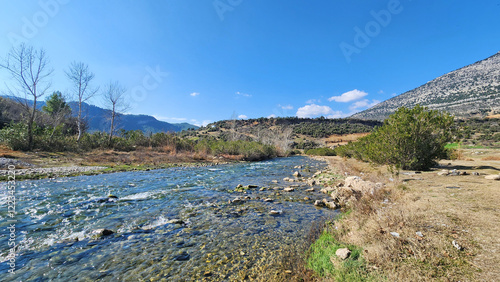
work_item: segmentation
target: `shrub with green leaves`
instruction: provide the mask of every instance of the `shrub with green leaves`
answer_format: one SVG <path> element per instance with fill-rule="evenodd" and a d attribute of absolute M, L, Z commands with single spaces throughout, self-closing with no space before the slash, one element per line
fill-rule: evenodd
<path fill-rule="evenodd" d="M 453 116 L 434 110 L 429 110 L 425 107 L 418 105 L 411 109 L 402 106 L 371 134 L 345 146 L 337 147 L 336 152 L 339 156 L 352 157 L 366 161 L 370 161 L 379 164 L 387 164 L 397 169 L 420 170 L 427 170 L 433 166 L 437 160 L 446 156 L 445 145 L 452 140 L 453 134 Z"/>
<path fill-rule="evenodd" d="M 325 156 L 335 156 L 336 154 L 335 150 L 334 150 L 330 148 L 322 147 L 324 148 L 318 148 L 306 150 L 305 153 L 306 155 Z"/>

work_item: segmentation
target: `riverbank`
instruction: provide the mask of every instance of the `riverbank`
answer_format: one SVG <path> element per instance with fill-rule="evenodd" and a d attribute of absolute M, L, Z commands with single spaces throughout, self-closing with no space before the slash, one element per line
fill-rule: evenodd
<path fill-rule="evenodd" d="M 495 281 L 500 278 L 500 272 L 496 266 L 500 265 L 500 255 L 497 251 L 500 244 L 498 237 L 500 217 L 499 202 L 500 196 L 499 181 L 486 179 L 486 175 L 497 175 L 500 171 L 499 150 L 465 150 L 461 161 L 440 161 L 440 166 L 429 172 L 404 171 L 397 177 L 388 172 L 386 168 L 339 157 L 324 157 L 329 163 L 330 170 L 341 177 L 332 177 L 329 187 L 337 187 L 331 191 L 337 199 L 340 186 L 346 176 L 359 176 L 366 181 L 385 183 L 384 187 L 357 198 L 352 196 L 342 208 L 345 212 L 339 220 L 327 222 L 322 233 L 318 232 L 317 239 L 308 252 L 307 268 L 315 270 L 317 278 L 350 277 L 367 280 L 414 281 L 443 280 L 447 281 L 470 280 Z M 336 253 L 337 249 L 348 247 L 352 253 L 350 258 L 342 261 Z"/>
<path fill-rule="evenodd" d="M 7 181 L 9 167 L 14 169 L 17 180 L 39 179 L 86 175 L 94 175 L 108 173 L 130 171 L 145 171 L 175 167 L 201 167 L 238 162 L 239 160 L 237 156 L 223 156 L 219 157 L 207 156 L 201 156 L 193 154 L 174 154 L 159 152 L 148 150 L 141 150 L 130 152 L 123 152 L 111 150 L 95 150 L 87 153 L 61 152 L 56 153 L 52 152 L 24 152 L 14 151 L 4 148 L 0 148 L 0 181 Z"/>

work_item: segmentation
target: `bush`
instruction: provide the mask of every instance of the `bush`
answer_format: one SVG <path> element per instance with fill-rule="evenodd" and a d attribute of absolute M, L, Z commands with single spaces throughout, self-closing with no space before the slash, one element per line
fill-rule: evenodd
<path fill-rule="evenodd" d="M 306 151 L 305 152 L 306 155 L 325 156 L 335 156 L 336 154 L 336 153 L 333 149 L 325 147 L 321 148 L 310 149 Z"/>
<path fill-rule="evenodd" d="M 365 161 L 370 161 L 379 164 L 387 164 L 397 169 L 420 170 L 427 170 L 435 164 L 436 160 L 446 157 L 447 153 L 444 146 L 452 139 L 453 116 L 433 110 L 417 105 L 412 110 L 404 107 L 400 108 L 384 122 L 383 126 L 379 127 L 371 134 L 345 146 L 339 147 L 335 150 L 338 155 L 346 157 L 353 157 Z"/>

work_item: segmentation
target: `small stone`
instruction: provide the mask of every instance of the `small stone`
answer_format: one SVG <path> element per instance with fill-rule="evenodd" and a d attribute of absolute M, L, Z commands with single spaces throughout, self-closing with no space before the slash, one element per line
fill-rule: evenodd
<path fill-rule="evenodd" d="M 442 170 L 442 171 L 437 173 L 437 175 L 442 176 L 446 176 L 450 174 L 451 173 L 447 170 Z"/>
<path fill-rule="evenodd" d="M 321 200 L 317 200 L 314 202 L 314 206 L 316 206 L 321 207 L 325 205 L 324 202 L 321 201 Z"/>
<path fill-rule="evenodd" d="M 417 233 L 416 231 L 416 235 L 420 237 L 424 237 L 423 236 L 422 232 L 418 231 Z"/>
<path fill-rule="evenodd" d="M 292 274 L 292 271 L 290 270 L 285 270 L 285 273 L 288 274 Z"/>
<path fill-rule="evenodd" d="M 391 235 L 397 238 L 400 238 L 400 234 L 396 232 L 390 232 Z"/>
<path fill-rule="evenodd" d="M 337 250 L 335 254 L 336 254 L 336 256 L 343 260 L 347 259 L 350 256 L 351 252 L 348 248 L 341 248 Z"/>
<path fill-rule="evenodd" d="M 174 224 L 184 224 L 184 221 L 180 219 L 172 219 L 168 221 L 167 222 L 167 223 Z"/>
<path fill-rule="evenodd" d="M 118 197 L 114 195 L 110 194 L 109 196 L 108 194 L 108 198 L 114 199 L 118 199 Z"/>
<path fill-rule="evenodd" d="M 310 188 L 305 190 L 307 192 L 314 192 L 315 190 L 315 188 Z"/>
<path fill-rule="evenodd" d="M 190 259 L 190 255 L 186 252 L 183 252 L 178 255 L 174 257 L 174 260 L 179 261 L 186 261 Z"/>
<path fill-rule="evenodd" d="M 282 211 L 280 210 L 271 210 L 270 213 L 272 215 L 278 215 L 282 213 Z"/>
<path fill-rule="evenodd" d="M 454 239 L 452 242 L 452 244 L 456 249 L 460 251 L 461 250 L 464 248 L 458 244 Z"/>
<path fill-rule="evenodd" d="M 471 174 L 475 176 L 479 176 L 481 174 L 478 172 L 472 172 Z"/>
<path fill-rule="evenodd" d="M 240 255 L 243 256 L 246 254 L 242 251 L 240 251 Z"/>
<path fill-rule="evenodd" d="M 263 187 L 258 190 L 260 191 L 265 191 L 266 189 L 267 188 Z"/>
<path fill-rule="evenodd" d="M 296 171 L 293 173 L 293 176 L 297 177 L 301 177 L 302 176 L 300 172 Z"/>
<path fill-rule="evenodd" d="M 500 180 L 500 175 L 489 175 L 485 176 L 485 179 L 490 180 Z"/>
<path fill-rule="evenodd" d="M 308 197 L 304 197 L 304 201 L 305 199 L 306 201 L 311 199 Z"/>
<path fill-rule="evenodd" d="M 278 180 L 272 180 L 272 183 L 278 183 Z"/>
<path fill-rule="evenodd" d="M 291 179 L 289 177 L 285 177 L 284 179 L 283 177 L 283 181 L 289 181 Z"/>
<path fill-rule="evenodd" d="M 212 275 L 213 274 L 209 271 L 205 271 L 203 275 L 203 276 L 208 277 Z"/>
<path fill-rule="evenodd" d="M 273 202 L 274 200 L 270 198 L 267 198 L 262 201 L 266 202 Z"/>
<path fill-rule="evenodd" d="M 92 233 L 97 235 L 99 237 L 108 236 L 113 234 L 114 232 L 110 230 L 106 229 L 96 229 L 98 230 L 94 230 Z"/>
<path fill-rule="evenodd" d="M 288 192 L 290 192 L 294 191 L 294 188 L 290 187 L 287 187 L 286 189 L 285 187 L 283 191 Z"/>

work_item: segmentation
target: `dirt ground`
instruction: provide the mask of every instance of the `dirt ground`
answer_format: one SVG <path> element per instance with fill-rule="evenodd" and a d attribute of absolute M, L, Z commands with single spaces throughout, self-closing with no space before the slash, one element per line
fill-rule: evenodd
<path fill-rule="evenodd" d="M 376 166 L 350 159 L 342 159 L 338 157 L 328 157 L 331 167 L 339 169 L 344 174 L 360 176 L 366 180 L 388 183 L 393 192 L 393 203 L 390 211 L 378 203 L 369 204 L 380 211 L 370 215 L 354 212 L 345 221 L 343 228 L 349 232 L 341 239 L 360 246 L 365 249 L 368 262 L 390 280 L 407 281 L 500 281 L 500 181 L 485 179 L 485 175 L 500 174 L 500 150 L 490 149 L 470 149 L 462 151 L 461 160 L 443 160 L 436 169 L 426 172 L 418 172 L 402 171 L 398 179 L 389 180 L 392 176 L 385 167 Z M 397 245 L 388 233 L 395 230 L 407 239 L 408 245 Z M 453 175 L 441 176 L 437 174 L 442 170 L 454 170 L 467 172 L 467 175 Z M 414 235 L 420 230 L 424 235 L 423 240 Z M 462 248 L 459 252 L 453 245 L 453 240 Z"/>

